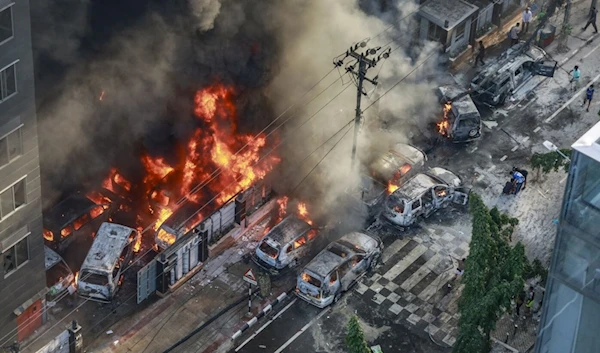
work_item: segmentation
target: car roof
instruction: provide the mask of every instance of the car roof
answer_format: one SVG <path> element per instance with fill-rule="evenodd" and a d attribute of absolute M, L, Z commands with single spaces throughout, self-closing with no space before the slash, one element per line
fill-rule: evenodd
<path fill-rule="evenodd" d="M 330 247 L 338 244 L 331 244 L 328 248 L 319 253 L 314 259 L 309 262 L 305 268 L 307 270 L 323 278 L 324 278 L 341 264 L 345 261 L 345 259 L 335 254 L 329 250 Z M 349 253 L 351 251 L 348 249 Z"/>
<path fill-rule="evenodd" d="M 442 184 L 441 181 L 436 179 L 431 176 L 424 173 L 419 173 L 409 180 L 403 185 L 396 190 L 391 194 L 394 197 L 408 200 L 412 200 L 419 196 L 427 190 L 436 185 Z"/>
<path fill-rule="evenodd" d="M 62 261 L 63 260 L 61 256 L 53 250 L 46 246 L 44 246 L 45 262 L 45 269 L 48 270 L 58 263 Z"/>
<path fill-rule="evenodd" d="M 294 240 L 301 234 L 305 232 L 311 228 L 311 225 L 304 221 L 298 218 L 296 215 L 293 214 L 283 219 L 283 220 L 278 224 L 270 230 L 266 236 L 273 240 L 282 245 L 286 244 Z"/>
<path fill-rule="evenodd" d="M 76 194 L 70 196 L 59 203 L 47 212 L 44 214 L 43 221 L 45 228 L 54 232 L 59 231 L 65 226 L 93 208 L 98 205 L 86 197 L 80 194 Z"/>
<path fill-rule="evenodd" d="M 112 270 L 123 249 L 128 243 L 129 237 L 132 232 L 137 232 L 135 229 L 114 223 L 105 222 L 100 227 L 92 245 L 85 259 L 81 269 L 87 269 L 108 272 Z"/>

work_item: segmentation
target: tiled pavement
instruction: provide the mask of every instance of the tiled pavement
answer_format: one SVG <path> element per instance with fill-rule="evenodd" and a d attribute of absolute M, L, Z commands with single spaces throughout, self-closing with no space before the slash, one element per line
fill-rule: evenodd
<path fill-rule="evenodd" d="M 396 240 L 387 249 L 383 256 L 384 263 L 375 274 L 358 284 L 356 291 L 365 299 L 371 300 L 376 305 L 387 307 L 388 311 L 428 334 L 436 342 L 450 346 L 454 344 L 457 331 L 458 316 L 456 302 L 459 296 L 461 288 L 447 289 L 447 284 L 455 277 L 456 261 L 467 256 L 469 235 L 446 229 L 430 228 L 421 230 L 419 235 Z"/>

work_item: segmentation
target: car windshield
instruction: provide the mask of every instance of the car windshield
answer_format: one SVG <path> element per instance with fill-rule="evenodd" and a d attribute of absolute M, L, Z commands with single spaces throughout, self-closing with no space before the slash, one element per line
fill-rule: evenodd
<path fill-rule="evenodd" d="M 318 288 L 320 288 L 322 284 L 321 280 L 317 278 L 313 277 L 313 276 L 306 272 L 303 272 L 301 276 L 302 280 Z"/>
<path fill-rule="evenodd" d="M 83 270 L 79 280 L 80 282 L 84 282 L 90 284 L 104 286 L 108 285 L 108 277 L 105 275 L 101 275 L 94 273 L 84 271 Z"/>
<path fill-rule="evenodd" d="M 404 200 L 397 196 L 393 194 L 392 193 L 386 202 L 386 206 L 390 209 L 391 209 L 395 212 L 400 214 L 404 212 L 405 206 Z"/>
<path fill-rule="evenodd" d="M 276 258 L 279 252 L 278 249 L 275 248 L 270 245 L 265 241 L 264 241 L 260 244 L 259 248 L 261 251 L 274 259 Z"/>

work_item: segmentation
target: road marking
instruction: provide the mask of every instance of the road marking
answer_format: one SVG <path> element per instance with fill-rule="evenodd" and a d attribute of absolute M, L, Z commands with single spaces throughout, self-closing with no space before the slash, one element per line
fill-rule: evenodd
<path fill-rule="evenodd" d="M 493 166 L 489 167 L 487 171 L 489 172 L 493 171 L 496 167 L 495 165 L 491 165 Z"/>
<path fill-rule="evenodd" d="M 437 293 L 439 289 L 446 285 L 447 281 L 448 283 L 452 277 L 452 274 L 447 271 L 441 274 L 427 287 L 421 292 L 418 296 L 421 300 L 428 301 Z"/>
<path fill-rule="evenodd" d="M 411 276 L 402 283 L 400 287 L 406 291 L 409 291 L 423 279 L 427 275 L 432 272 L 432 268 L 434 268 L 442 261 L 442 257 L 438 254 L 436 254 L 423 265 L 416 270 Z"/>
<path fill-rule="evenodd" d="M 502 161 L 503 161 L 507 159 L 508 157 L 509 156 L 505 155 L 499 160 Z"/>
<path fill-rule="evenodd" d="M 386 280 L 392 281 L 405 270 L 417 259 L 424 253 L 425 253 L 428 248 L 420 244 L 412 250 L 409 254 L 400 261 L 393 266 L 390 270 L 383 275 L 383 278 L 388 279 Z"/>
<path fill-rule="evenodd" d="M 516 146 L 514 146 L 511 150 L 512 152 L 516 151 L 519 147 L 518 145 Z"/>
<path fill-rule="evenodd" d="M 534 102 L 537 98 L 535 98 L 533 99 L 523 106 L 520 110 L 521 111 L 525 110 L 528 106 Z"/>
<path fill-rule="evenodd" d="M 261 327 L 252 335 L 235 349 L 235 352 L 237 352 L 241 349 L 253 339 L 276 319 L 291 307 L 297 300 L 297 298 L 294 298 L 292 302 L 290 303 L 274 316 L 266 323 Z"/>
<path fill-rule="evenodd" d="M 595 47 L 589 52 L 585 55 L 584 54 L 583 59 L 587 58 L 590 55 L 599 47 L 600 47 L 600 44 L 599 44 Z"/>
<path fill-rule="evenodd" d="M 528 136 L 527 136 L 523 138 L 521 142 L 524 143 L 526 143 L 528 141 L 530 137 Z"/>
<path fill-rule="evenodd" d="M 595 82 L 599 79 L 600 79 L 600 74 L 599 74 L 590 82 L 585 86 L 578 91 L 573 97 L 563 104 L 563 106 L 555 112 L 548 118 L 543 122 L 548 123 L 567 107 L 576 99 L 587 89 L 587 85 L 588 85 Z"/>
<path fill-rule="evenodd" d="M 395 254 L 403 248 L 410 240 L 408 237 L 407 238 L 399 239 L 395 241 L 388 247 L 384 250 L 382 257 L 382 262 L 385 263 Z"/>
<path fill-rule="evenodd" d="M 479 147 L 475 147 L 470 151 L 468 152 L 471 153 L 475 152 L 478 148 Z"/>
<path fill-rule="evenodd" d="M 326 308 L 321 311 L 318 316 L 314 318 L 308 323 L 299 331 L 286 342 L 278 349 L 273 353 L 280 353 L 286 348 L 296 339 L 303 333 L 319 319 L 326 313 L 329 311 L 329 308 Z"/>
<path fill-rule="evenodd" d="M 537 126 L 539 127 L 535 127 L 537 128 L 532 131 L 535 133 L 536 133 L 541 130 L 541 127 Z"/>

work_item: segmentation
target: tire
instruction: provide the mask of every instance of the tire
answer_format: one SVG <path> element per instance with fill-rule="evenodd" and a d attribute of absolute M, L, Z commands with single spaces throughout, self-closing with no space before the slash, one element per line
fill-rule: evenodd
<path fill-rule="evenodd" d="M 374 271 L 377 266 L 378 265 L 381 258 L 381 253 L 377 253 L 379 254 L 375 255 L 371 261 L 369 269 L 369 271 Z"/>
<path fill-rule="evenodd" d="M 342 294 L 341 290 L 340 292 L 335 295 L 334 297 L 333 304 L 337 303 L 341 298 Z"/>

